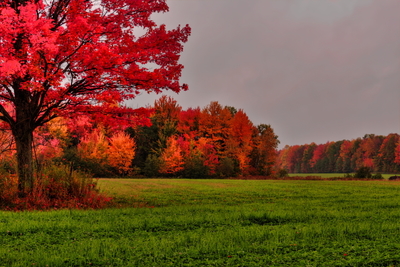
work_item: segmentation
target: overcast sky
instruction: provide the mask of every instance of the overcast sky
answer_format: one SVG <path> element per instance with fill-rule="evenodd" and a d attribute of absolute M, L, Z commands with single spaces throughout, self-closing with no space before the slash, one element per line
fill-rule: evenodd
<path fill-rule="evenodd" d="M 166 94 L 173 96 L 183 108 L 203 107 L 214 101 L 244 110 L 255 125 L 263 123 L 271 125 L 281 142 L 280 146 L 310 143 L 322 143 L 360 137 L 370 133 L 385 135 L 400 132 L 400 0 L 167 0 L 171 12 L 153 17 L 158 23 L 165 23 L 169 29 L 188 24 L 192 27 L 192 34 L 185 46 L 180 62 L 185 66 L 181 81 L 189 85 L 189 91 Z M 134 108 L 151 104 L 162 95 L 142 94 L 129 103 Z"/>

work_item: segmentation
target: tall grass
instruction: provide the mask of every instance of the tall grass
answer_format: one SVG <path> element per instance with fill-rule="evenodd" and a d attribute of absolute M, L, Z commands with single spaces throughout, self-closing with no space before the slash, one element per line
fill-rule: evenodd
<path fill-rule="evenodd" d="M 41 171 L 35 172 L 35 184 L 32 192 L 23 197 L 18 196 L 18 182 L 17 175 L 0 169 L 0 209 L 7 210 L 40 210 L 66 208 L 98 208 L 105 207 L 111 199 L 105 195 L 99 194 L 96 185 L 96 180 L 86 173 L 74 170 L 67 165 L 57 164 L 48 164 L 42 166 Z"/>
<path fill-rule="evenodd" d="M 398 237 L 400 233 L 400 183 L 384 181 L 251 181 L 229 180 L 99 180 L 100 187 L 109 194 L 114 194 L 122 208 L 92 211 L 67 210 L 44 212 L 0 212 L 0 266 L 240 266 L 391 266 L 400 264 Z"/>

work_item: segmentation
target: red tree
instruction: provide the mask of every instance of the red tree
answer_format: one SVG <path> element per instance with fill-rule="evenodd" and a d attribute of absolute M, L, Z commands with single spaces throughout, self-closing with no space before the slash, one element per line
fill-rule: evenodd
<path fill-rule="evenodd" d="M 270 175 L 274 174 L 274 169 L 273 167 L 277 161 L 278 155 L 276 150 L 279 143 L 278 136 L 274 132 L 271 126 L 265 124 L 261 124 L 256 127 L 253 127 L 253 154 L 252 163 L 253 167 L 257 170 L 259 174 L 264 175 Z"/>
<path fill-rule="evenodd" d="M 396 147 L 395 150 L 394 155 L 395 157 L 394 162 L 400 165 L 400 142 L 399 142 Z"/>
<path fill-rule="evenodd" d="M 330 143 L 328 142 L 325 144 L 321 144 L 317 145 L 317 146 L 314 151 L 313 157 L 311 158 L 310 163 L 311 167 L 314 168 L 319 160 L 320 160 L 324 157 L 325 157 L 327 147 L 328 147 Z"/>
<path fill-rule="evenodd" d="M 9 125 L 16 142 L 19 180 L 18 187 L 21 196 L 31 192 L 34 186 L 32 158 L 32 147 L 33 133 L 36 128 L 58 116 L 67 115 L 73 112 L 100 112 L 104 114 L 121 114 L 129 111 L 115 104 L 134 97 L 141 91 L 158 92 L 167 88 L 177 92 L 188 89 L 186 85 L 180 85 L 179 79 L 183 66 L 178 64 L 179 54 L 190 33 L 190 26 L 167 31 L 165 25 L 157 26 L 151 19 L 151 13 L 169 11 L 165 0 L 48 0 L 6 0 L 0 2 L 0 119 Z M 14 107 L 11 112 L 6 110 L 7 103 Z"/>
<path fill-rule="evenodd" d="M 238 161 L 240 170 L 242 174 L 247 174 L 249 168 L 250 158 L 249 156 L 252 150 L 253 142 L 252 144 L 253 124 L 249 119 L 247 115 L 243 110 L 239 109 L 232 118 L 230 122 L 229 135 L 227 141 L 227 150 L 228 154 L 232 155 L 232 158 L 236 158 Z"/>
<path fill-rule="evenodd" d="M 301 146 L 299 145 L 290 146 L 287 154 L 287 162 L 289 170 L 289 172 L 294 173 L 296 169 L 296 166 L 300 160 L 300 156 L 298 152 L 301 150 Z"/>
<path fill-rule="evenodd" d="M 290 165 L 288 161 L 288 154 L 290 150 L 290 146 L 288 145 L 287 144 L 284 148 L 278 151 L 277 159 L 276 164 L 275 163 L 277 169 L 282 169 L 288 171 L 290 170 L 289 165 Z"/>
<path fill-rule="evenodd" d="M 188 135 L 192 138 L 193 138 L 199 135 L 199 121 L 201 113 L 200 108 L 190 108 L 188 109 L 180 112 L 179 117 L 179 122 L 177 126 L 177 130 L 180 134 L 184 134 Z"/>
<path fill-rule="evenodd" d="M 210 139 L 210 144 L 212 144 L 217 151 L 220 157 L 225 151 L 226 149 L 226 142 L 228 138 L 230 129 L 230 122 L 232 118 L 232 115 L 229 109 L 223 107 L 216 101 L 212 101 L 209 105 L 202 109 L 199 120 L 199 131 L 200 135 L 206 138 Z"/>

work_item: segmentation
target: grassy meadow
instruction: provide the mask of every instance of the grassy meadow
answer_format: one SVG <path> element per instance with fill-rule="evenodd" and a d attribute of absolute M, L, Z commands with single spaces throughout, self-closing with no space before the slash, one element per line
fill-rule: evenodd
<path fill-rule="evenodd" d="M 400 266 L 400 182 L 384 181 L 341 181 L 223 180 L 153 179 L 100 179 L 99 184 L 102 190 L 115 197 L 117 207 L 101 210 L 63 210 L 44 212 L 0 212 L 0 266 Z"/>
<path fill-rule="evenodd" d="M 316 176 L 324 178 L 330 178 L 343 177 L 347 174 L 343 173 L 290 173 L 289 176 L 292 177 L 301 176 L 299 177 Z M 384 179 L 388 179 L 389 177 L 397 175 L 398 176 L 400 176 L 400 174 L 382 174 L 382 175 Z M 353 172 L 352 174 L 354 174 Z"/>

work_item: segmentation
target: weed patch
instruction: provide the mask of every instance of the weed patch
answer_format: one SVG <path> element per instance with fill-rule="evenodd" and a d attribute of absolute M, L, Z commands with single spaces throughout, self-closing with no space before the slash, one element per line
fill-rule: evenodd
<path fill-rule="evenodd" d="M 50 165 L 45 167 L 43 172 L 37 173 L 35 179 L 36 182 L 33 191 L 27 195 L 22 197 L 18 195 L 18 189 L 17 178 L 15 174 L 3 173 L 0 185 L 0 209 L 5 210 L 19 211 L 24 210 L 41 210 L 73 208 L 74 209 L 102 208 L 106 207 L 110 204 L 111 198 L 101 193 L 97 190 L 97 181 L 87 174 L 82 172 L 69 170 L 67 166 L 61 165 Z"/>

